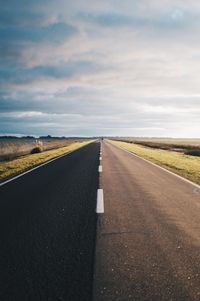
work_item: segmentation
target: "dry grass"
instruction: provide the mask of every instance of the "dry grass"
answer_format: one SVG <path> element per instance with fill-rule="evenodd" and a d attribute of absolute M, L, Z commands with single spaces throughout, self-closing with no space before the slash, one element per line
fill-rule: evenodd
<path fill-rule="evenodd" d="M 175 146 L 173 145 L 186 146 L 200 147 L 200 138 L 152 138 L 134 137 L 121 137 L 116 139 L 127 142 L 136 142 L 140 143 L 140 142 L 160 144 L 169 145 Z"/>
<path fill-rule="evenodd" d="M 125 138 L 121 137 L 123 138 L 118 138 L 114 140 L 138 144 L 146 147 L 158 149 L 162 149 L 175 151 L 184 153 L 190 155 L 196 156 L 200 156 L 200 139 L 189 139 L 161 138 Z"/>
<path fill-rule="evenodd" d="M 177 174 L 182 176 L 196 183 L 200 184 L 200 157 L 196 157 L 173 151 L 157 149 L 154 149 L 136 144 L 127 142 L 109 140 L 113 144 L 119 146 L 144 158 L 149 160 L 174 172 Z"/>
<path fill-rule="evenodd" d="M 11 177 L 15 175 L 23 172 L 38 165 L 61 155 L 77 149 L 88 144 L 92 142 L 92 140 L 88 140 L 90 141 L 76 142 L 72 143 L 68 146 L 60 148 L 54 150 L 46 151 L 41 153 L 29 155 L 11 161 L 5 162 L 0 162 L 0 181 L 4 180 Z"/>
<path fill-rule="evenodd" d="M 0 142 L 0 161 L 12 160 L 25 155 L 30 154 L 31 154 L 32 150 L 37 147 L 42 151 L 46 151 L 48 150 L 55 149 L 67 146 L 68 146 L 75 141 L 74 140 L 66 139 L 58 139 L 54 138 L 48 139 L 35 139 L 29 138 L 31 139 L 24 138 L 16 139 L 18 138 L 6 139 L 2 139 L 1 137 Z"/>

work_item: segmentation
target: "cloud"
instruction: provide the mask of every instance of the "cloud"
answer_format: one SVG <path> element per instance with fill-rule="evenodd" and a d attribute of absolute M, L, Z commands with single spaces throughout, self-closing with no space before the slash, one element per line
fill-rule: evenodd
<path fill-rule="evenodd" d="M 5 68 L 0 68 L 0 83 L 6 83 L 4 84 L 13 83 L 18 84 L 27 83 L 46 78 L 52 78 L 58 80 L 64 78 L 69 78 L 83 74 L 92 73 L 100 71 L 102 67 L 98 65 L 98 63 L 90 61 L 73 61 L 55 65 L 49 65 L 39 66 L 32 68 L 27 69 L 23 68 L 18 68 L 13 69 Z"/>
<path fill-rule="evenodd" d="M 198 96 L 181 99 L 183 97 L 173 98 L 148 98 L 132 99 L 126 98 L 121 101 L 120 96 L 115 95 L 115 98 L 110 99 L 111 94 L 108 92 L 98 91 L 92 87 L 79 87 L 74 86 L 64 91 L 57 92 L 53 94 L 47 93 L 32 93 L 28 94 L 24 91 L 16 91 L 13 95 L 5 92 L 0 96 L 2 112 L 0 115 L 0 126 L 3 131 L 8 132 L 7 127 L 9 123 L 11 132 L 23 133 L 25 127 L 28 134 L 43 134 L 48 133 L 52 135 L 84 135 L 136 135 L 169 136 L 169 132 L 172 131 L 174 136 L 180 136 L 180 132 L 184 137 L 183 125 L 193 129 L 194 136 L 198 134 L 197 128 L 198 128 L 200 108 Z"/>
<path fill-rule="evenodd" d="M 199 51 L 200 43 L 198 39 L 200 6 L 196 1 L 163 0 L 162 2 L 157 0 L 127 0 L 123 1 L 115 0 L 100 1 L 88 0 L 71 1 L 67 0 L 49 1 L 34 0 L 28 1 L 22 0 L 19 5 L 17 0 L 3 2 L 0 15 L 0 127 L 2 132 L 7 133 L 70 135 L 89 135 L 98 134 L 167 136 L 176 135 L 198 136 L 200 101 L 200 85 L 199 74 L 200 68 Z"/>
<path fill-rule="evenodd" d="M 62 43 L 65 39 L 74 34 L 77 32 L 75 27 L 65 23 L 56 23 L 46 26 L 25 26 L 23 27 L 9 26 L 5 28 L 0 28 L 0 42 L 3 43 L 8 43 L 33 42 L 47 41 L 50 43 Z"/>
<path fill-rule="evenodd" d="M 192 25 L 196 21 L 198 20 L 198 14 L 192 12 L 180 7 L 171 7 L 165 10 L 155 11 L 151 14 L 148 13 L 148 11 L 144 10 L 138 13 L 137 10 L 135 11 L 123 13 L 114 11 L 110 12 L 107 11 L 99 13 L 94 12 L 84 13 L 79 14 L 79 17 L 83 19 L 84 21 L 98 25 L 108 27 L 118 27 L 116 28 L 127 27 L 137 28 L 144 27 L 148 27 L 148 29 L 155 29 L 160 31 L 167 30 L 173 30 L 185 28 Z"/>
<path fill-rule="evenodd" d="M 24 13 L 27 19 L 28 24 L 26 24 L 26 21 L 20 21 L 20 14 L 16 16 L 15 12 L 16 21 L 13 16 L 8 16 L 13 20 L 6 26 L 0 26 L 0 62 L 1 66 L 5 65 L 9 67 L 9 69 L 15 69 L 17 64 L 23 65 L 27 63 L 24 61 L 24 57 L 29 49 L 35 45 L 43 46 L 44 44 L 49 45 L 54 45 L 54 49 L 55 48 L 64 43 L 69 39 L 76 35 L 78 31 L 76 27 L 64 22 L 58 22 L 46 25 L 47 24 L 40 24 L 43 19 L 42 15 L 33 16 L 30 11 L 27 15 Z M 9 17 L 7 20 L 5 16 L 5 24 L 9 21 Z M 15 23 L 21 22 L 24 24 L 20 24 L 15 25 Z M 37 56 L 40 56 L 40 53 L 37 53 Z M 0 17 L 1 19 L 1 12 Z"/>
<path fill-rule="evenodd" d="M 142 20 L 133 18 L 133 17 L 125 15 L 114 13 L 103 13 L 99 14 L 83 13 L 85 14 L 80 14 L 80 17 L 84 20 L 89 22 L 98 24 L 104 26 L 112 26 L 116 27 L 127 26 L 132 25 L 137 22 L 142 22 Z"/>

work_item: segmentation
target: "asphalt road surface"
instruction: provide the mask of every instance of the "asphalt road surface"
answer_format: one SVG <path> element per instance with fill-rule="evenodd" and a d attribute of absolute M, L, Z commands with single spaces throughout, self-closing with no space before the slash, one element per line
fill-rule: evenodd
<path fill-rule="evenodd" d="M 90 301 L 92 294 L 92 284 L 96 230 L 96 198 L 98 183 L 99 144 L 93 143 L 68 155 L 48 164 L 5 185 L 0 188 L 0 301 Z"/>
<path fill-rule="evenodd" d="M 102 171 L 100 181 L 100 185 L 104 192 L 104 202 L 105 212 L 98 217 L 95 270 L 94 279 L 94 292 L 93 301 L 126 301 L 130 300 L 139 301 L 200 301 L 200 189 L 157 167 L 106 142 L 102 143 Z"/>
<path fill-rule="evenodd" d="M 102 160 L 99 162 L 99 143 L 93 143 L 27 174 L 5 185 L 0 188 L 0 301 L 129 301 L 200 301 L 200 189 L 161 169 L 104 141 L 102 141 Z M 97 188 L 103 189 L 104 201 L 104 211 L 101 203 L 99 208 L 105 213 L 96 214 Z"/>

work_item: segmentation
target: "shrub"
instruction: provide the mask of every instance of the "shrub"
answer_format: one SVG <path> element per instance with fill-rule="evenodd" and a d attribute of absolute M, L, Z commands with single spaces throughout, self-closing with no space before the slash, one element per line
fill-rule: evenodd
<path fill-rule="evenodd" d="M 186 156 L 187 155 L 196 156 L 200 156 L 200 150 L 195 150 L 197 149 L 193 150 L 189 150 L 185 151 Z"/>
<path fill-rule="evenodd" d="M 41 153 L 40 152 L 42 151 L 40 147 L 35 147 L 31 150 L 31 154 Z"/>

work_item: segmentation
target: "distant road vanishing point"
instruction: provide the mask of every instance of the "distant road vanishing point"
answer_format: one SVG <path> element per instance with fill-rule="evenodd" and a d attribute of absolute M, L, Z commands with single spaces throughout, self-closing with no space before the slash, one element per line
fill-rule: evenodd
<path fill-rule="evenodd" d="M 1 186 L 0 195 L 0 300 L 5 301 L 124 301 L 130 300 L 143 301 L 200 301 L 200 188 L 158 167 L 103 140 L 92 143 Z"/>

